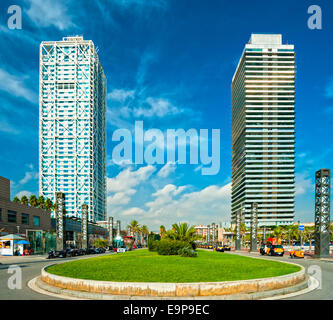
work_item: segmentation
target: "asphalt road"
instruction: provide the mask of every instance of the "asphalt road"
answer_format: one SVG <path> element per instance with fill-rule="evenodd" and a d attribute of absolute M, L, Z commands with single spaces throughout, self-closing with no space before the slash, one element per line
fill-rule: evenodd
<path fill-rule="evenodd" d="M 33 256 L 29 257 L 13 257 L 12 259 L 0 258 L 0 285 L 0 300 L 61 300 L 54 297 L 40 294 L 30 289 L 27 284 L 32 279 L 39 275 L 42 268 L 55 263 L 59 263 L 76 259 L 88 258 L 89 257 L 79 257 L 60 259 L 47 260 L 46 257 L 36 257 Z M 321 288 L 302 295 L 298 295 L 287 300 L 333 300 L 333 262 L 319 261 L 311 259 L 291 259 L 286 256 L 284 257 L 266 257 L 264 258 L 275 260 L 289 261 L 303 265 L 308 272 L 321 282 Z M 18 265 L 22 271 L 22 289 L 9 289 L 8 284 L 8 279 L 13 275 L 8 272 L 8 268 L 13 264 Z M 315 275 L 311 269 L 311 268 L 317 272 Z M 89 258 L 96 257 L 96 255 L 91 255 Z M 245 256 L 250 254 L 244 253 Z"/>
<path fill-rule="evenodd" d="M 0 257 L 0 300 L 62 300 L 51 296 L 40 294 L 32 290 L 28 286 L 28 282 L 32 279 L 40 275 L 42 268 L 56 263 L 61 263 L 65 261 L 70 261 L 78 259 L 83 259 L 110 254 L 114 254 L 107 252 L 103 254 L 75 257 L 68 258 L 46 259 L 46 256 L 10 257 Z M 8 268 L 13 265 L 17 265 L 21 268 L 22 276 L 22 289 L 9 289 L 8 282 L 9 278 L 14 275 L 9 273 L 8 272 Z"/>
<path fill-rule="evenodd" d="M 303 266 L 308 275 L 315 277 L 320 283 L 320 287 L 319 288 L 305 294 L 299 295 L 286 299 L 287 300 L 333 300 L 333 261 L 326 261 L 304 258 L 306 259 L 291 259 L 287 254 L 282 257 L 272 256 L 274 257 L 267 256 L 263 256 L 256 254 L 242 253 L 242 255 L 259 257 L 267 259 L 275 260 L 279 260 L 299 264 Z"/>

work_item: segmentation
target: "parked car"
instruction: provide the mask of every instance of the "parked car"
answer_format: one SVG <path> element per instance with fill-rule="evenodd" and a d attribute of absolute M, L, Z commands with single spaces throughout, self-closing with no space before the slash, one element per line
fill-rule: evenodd
<path fill-rule="evenodd" d="M 283 256 L 284 254 L 284 249 L 282 245 L 270 245 L 272 244 L 268 245 L 266 250 L 266 254 L 272 256 Z"/>
<path fill-rule="evenodd" d="M 101 247 L 100 248 L 96 248 L 98 254 L 99 253 L 105 253 L 106 251 L 106 249 Z"/>
<path fill-rule="evenodd" d="M 220 252 L 224 252 L 224 247 L 222 246 L 217 246 L 215 249 L 215 251 Z"/>
<path fill-rule="evenodd" d="M 126 246 L 122 246 L 122 247 L 117 248 L 117 253 L 123 253 L 129 250 L 128 249 Z"/>
<path fill-rule="evenodd" d="M 86 254 L 86 250 L 85 250 L 81 248 L 79 249 L 78 250 L 78 255 L 81 256 Z"/>
<path fill-rule="evenodd" d="M 224 245 L 223 248 L 224 251 L 231 251 L 231 246 L 229 245 Z"/>
<path fill-rule="evenodd" d="M 55 251 L 55 257 L 58 258 L 65 258 L 67 257 L 67 253 L 66 250 L 63 250 L 59 251 Z"/>
<path fill-rule="evenodd" d="M 290 251 L 289 250 L 290 258 L 304 258 L 304 250 L 299 249 L 295 249 Z"/>

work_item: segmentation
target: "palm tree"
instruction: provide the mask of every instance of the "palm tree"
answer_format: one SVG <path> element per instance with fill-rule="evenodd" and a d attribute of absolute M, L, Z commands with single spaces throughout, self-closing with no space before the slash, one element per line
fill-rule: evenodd
<path fill-rule="evenodd" d="M 27 196 L 23 195 L 25 196 L 22 196 L 20 200 L 21 204 L 26 205 L 28 205 L 28 200 Z"/>
<path fill-rule="evenodd" d="M 20 200 L 16 195 L 13 200 L 13 202 L 18 203 L 20 203 Z"/>
<path fill-rule="evenodd" d="M 172 225 L 172 229 L 167 231 L 165 235 L 165 239 L 166 238 L 174 240 L 178 240 L 185 241 L 191 243 L 198 239 L 198 235 L 196 233 L 194 226 L 190 226 L 186 223 L 182 223 L 176 224 L 176 223 Z"/>
<path fill-rule="evenodd" d="M 143 235 L 144 244 L 146 247 L 146 241 L 149 234 L 149 231 L 147 226 L 145 225 L 144 224 L 141 228 L 141 231 Z"/>
<path fill-rule="evenodd" d="M 45 209 L 45 200 L 44 196 L 39 196 L 37 200 L 38 206 L 39 208 L 44 209 Z"/>
<path fill-rule="evenodd" d="M 240 227 L 240 231 L 242 240 L 242 244 L 244 245 L 244 240 L 245 234 L 247 230 L 245 223 L 241 223 Z"/>
<path fill-rule="evenodd" d="M 166 229 L 164 225 L 161 225 L 160 228 L 160 236 L 162 239 L 165 235 L 166 231 Z"/>
<path fill-rule="evenodd" d="M 282 238 L 283 231 L 281 227 L 282 226 L 278 226 L 274 228 L 273 233 L 277 240 L 277 243 L 281 243 L 280 242 Z"/>
<path fill-rule="evenodd" d="M 139 225 L 138 221 L 134 220 L 132 220 L 130 224 L 130 229 L 133 237 L 135 237 L 135 241 L 138 239 L 136 239 L 137 237 L 137 231 L 139 227 Z"/>
<path fill-rule="evenodd" d="M 36 196 L 35 195 L 31 195 L 29 198 L 29 204 L 33 207 L 37 207 L 38 205 L 38 201 Z"/>
<path fill-rule="evenodd" d="M 54 207 L 53 203 L 51 199 L 47 198 L 44 204 L 44 209 L 48 211 L 49 212 L 54 209 Z"/>

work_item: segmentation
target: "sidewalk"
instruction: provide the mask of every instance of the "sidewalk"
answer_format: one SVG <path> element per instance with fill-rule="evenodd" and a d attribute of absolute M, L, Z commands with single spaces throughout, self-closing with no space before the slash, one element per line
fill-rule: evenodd
<path fill-rule="evenodd" d="M 21 256 L 1 256 L 0 254 L 0 265 L 8 265 L 18 263 L 33 261 L 36 261 L 46 259 L 47 255 L 48 254 L 40 255 L 39 255 L 35 254 L 37 255 Z"/>

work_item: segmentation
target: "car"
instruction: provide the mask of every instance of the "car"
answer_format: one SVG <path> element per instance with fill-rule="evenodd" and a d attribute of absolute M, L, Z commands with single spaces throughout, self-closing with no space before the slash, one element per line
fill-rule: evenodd
<path fill-rule="evenodd" d="M 95 249 L 97 250 L 97 253 L 105 253 L 106 252 L 105 248 L 100 247 L 100 248 Z"/>
<path fill-rule="evenodd" d="M 67 253 L 66 250 L 61 250 L 59 251 L 55 251 L 55 252 L 54 256 L 58 258 L 65 258 L 67 257 Z"/>
<path fill-rule="evenodd" d="M 229 245 L 224 245 L 223 248 L 224 251 L 231 251 L 231 246 Z"/>
<path fill-rule="evenodd" d="M 283 256 L 284 254 L 284 249 L 282 245 L 270 245 L 272 244 L 268 245 L 266 250 L 266 254 L 272 256 Z"/>
<path fill-rule="evenodd" d="M 224 252 L 224 247 L 222 246 L 217 246 L 215 249 L 215 251 L 220 252 Z"/>
<path fill-rule="evenodd" d="M 304 258 L 304 250 L 299 249 L 295 249 L 290 251 L 289 250 L 290 258 Z"/>
<path fill-rule="evenodd" d="M 81 256 L 86 254 L 86 251 L 84 249 L 80 248 L 79 250 L 78 248 L 78 255 Z"/>
<path fill-rule="evenodd" d="M 123 253 L 127 251 L 128 251 L 127 247 L 120 247 L 118 248 L 117 249 L 117 253 Z"/>

